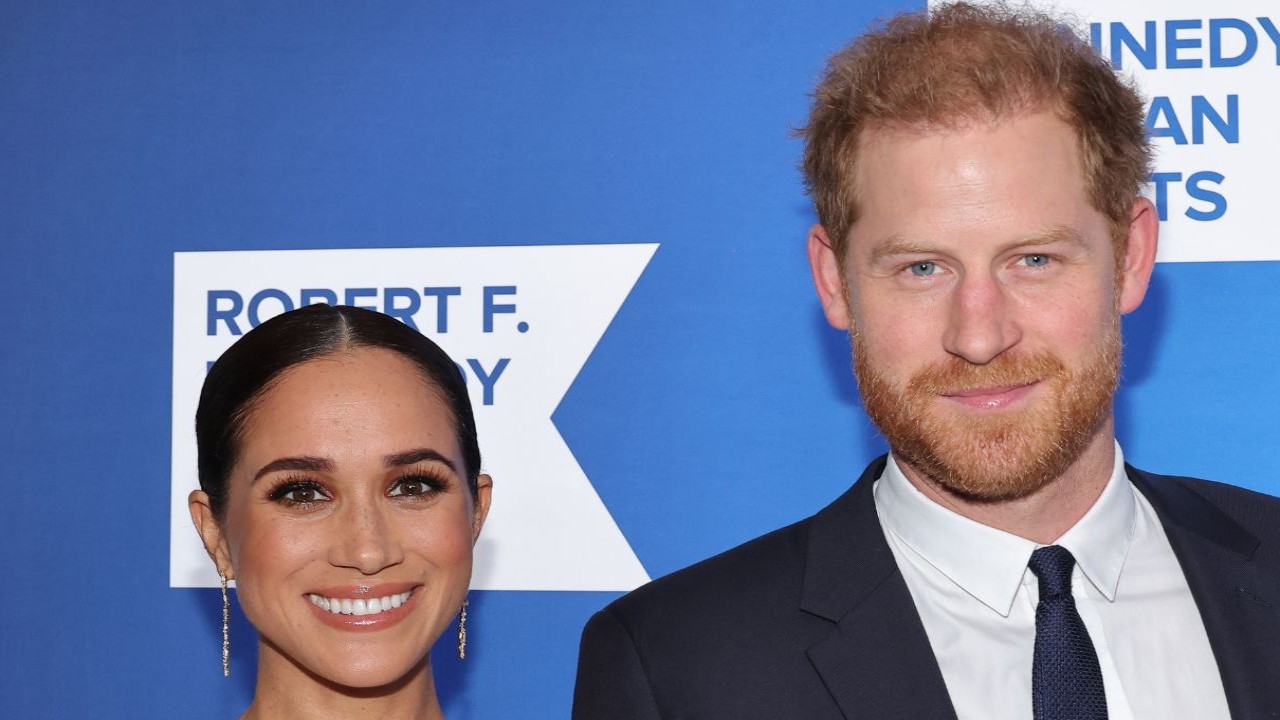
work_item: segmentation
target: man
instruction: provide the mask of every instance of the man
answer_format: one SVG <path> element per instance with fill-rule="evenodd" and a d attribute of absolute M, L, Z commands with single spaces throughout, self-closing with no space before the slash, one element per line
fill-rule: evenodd
<path fill-rule="evenodd" d="M 1154 263 L 1158 228 L 1155 209 L 1140 193 L 1150 170 L 1141 99 L 1083 43 L 1048 16 L 958 5 L 898 18 L 835 56 L 817 90 L 806 138 L 804 169 L 820 222 L 810 233 L 807 252 L 827 320 L 851 333 L 855 371 L 865 408 L 892 447 L 845 495 L 811 518 L 638 589 L 594 616 L 584 632 L 574 710 L 576 720 L 708 718 L 1280 718 L 1280 500 L 1201 480 L 1155 476 L 1126 466 L 1114 438 L 1112 402 L 1120 366 L 1120 316 L 1141 304 Z"/>

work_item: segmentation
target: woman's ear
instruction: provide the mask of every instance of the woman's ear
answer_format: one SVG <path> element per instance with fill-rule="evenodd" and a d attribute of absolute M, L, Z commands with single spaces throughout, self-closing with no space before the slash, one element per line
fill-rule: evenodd
<path fill-rule="evenodd" d="M 209 496 L 203 490 L 195 490 L 189 494 L 188 505 L 192 520 L 207 552 L 218 571 L 229 579 L 234 579 L 229 550 L 222 529 L 211 508 Z"/>
<path fill-rule="evenodd" d="M 486 474 L 478 475 L 472 526 L 473 546 L 478 539 L 490 507 L 492 486 L 492 478 Z"/>

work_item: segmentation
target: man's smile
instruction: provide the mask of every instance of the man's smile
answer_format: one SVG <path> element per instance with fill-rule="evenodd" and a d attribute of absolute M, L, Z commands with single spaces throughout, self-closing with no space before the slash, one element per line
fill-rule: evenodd
<path fill-rule="evenodd" d="M 953 390 L 943 393 L 942 397 L 970 408 L 982 410 L 995 410 L 1008 408 L 1031 394 L 1041 381 L 1037 380 L 1026 384 L 1010 385 Z"/>

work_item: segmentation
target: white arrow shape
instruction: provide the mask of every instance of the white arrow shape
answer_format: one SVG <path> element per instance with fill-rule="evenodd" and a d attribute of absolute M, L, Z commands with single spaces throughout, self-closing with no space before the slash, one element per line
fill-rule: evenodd
<path fill-rule="evenodd" d="M 214 587 L 219 582 L 191 524 L 185 498 L 197 484 L 193 417 L 207 365 L 254 324 L 304 302 L 329 301 L 367 306 L 407 318 L 450 353 L 466 373 L 477 421 L 484 468 L 495 480 L 493 507 L 477 549 L 473 589 L 606 591 L 629 590 L 650 579 L 550 418 L 654 253 L 657 244 L 604 245 L 208 252 L 174 253 L 173 463 L 172 468 L 170 584 L 175 587 Z"/>

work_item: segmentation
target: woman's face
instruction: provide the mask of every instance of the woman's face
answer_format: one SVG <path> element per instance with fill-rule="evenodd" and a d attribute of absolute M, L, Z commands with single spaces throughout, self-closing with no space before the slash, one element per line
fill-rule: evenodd
<path fill-rule="evenodd" d="M 450 624 L 466 594 L 472 570 L 472 549 L 488 507 L 490 481 L 481 475 L 477 502 L 471 497 L 451 411 L 418 368 L 402 355 L 383 349 L 357 348 L 299 364 L 284 372 L 251 411 L 244 428 L 240 454 L 229 479 L 227 506 L 223 524 L 197 522 L 221 569 L 230 567 L 241 606 L 261 636 L 263 666 L 279 655 L 330 682 L 349 687 L 374 687 L 391 683 L 425 667 L 430 647 Z"/>

